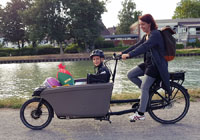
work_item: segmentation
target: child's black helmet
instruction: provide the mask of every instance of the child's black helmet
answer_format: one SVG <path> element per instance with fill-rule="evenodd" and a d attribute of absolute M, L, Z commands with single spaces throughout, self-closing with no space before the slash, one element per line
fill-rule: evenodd
<path fill-rule="evenodd" d="M 105 57 L 103 51 L 98 49 L 94 50 L 93 50 L 90 55 L 91 60 L 93 56 L 99 56 L 100 58 L 104 58 Z"/>

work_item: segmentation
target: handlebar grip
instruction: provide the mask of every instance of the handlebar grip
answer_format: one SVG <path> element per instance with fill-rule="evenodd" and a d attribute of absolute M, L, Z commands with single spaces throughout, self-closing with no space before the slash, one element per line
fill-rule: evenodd
<path fill-rule="evenodd" d="M 113 55 L 114 59 L 118 59 L 119 60 L 123 58 L 121 56 L 123 55 L 117 55 L 115 52 Z"/>

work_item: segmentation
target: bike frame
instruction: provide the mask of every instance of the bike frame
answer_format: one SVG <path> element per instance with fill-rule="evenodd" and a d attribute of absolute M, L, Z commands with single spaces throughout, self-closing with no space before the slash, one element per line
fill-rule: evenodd
<path fill-rule="evenodd" d="M 134 104 L 133 104 L 132 108 L 130 109 L 119 111 L 113 112 L 109 112 L 108 114 L 109 116 L 114 115 L 121 115 L 129 113 L 136 112 L 139 105 L 140 99 L 129 99 L 125 100 L 112 100 L 111 99 L 110 104 L 115 104 L 130 103 L 136 103 Z M 115 60 L 115 64 L 114 69 L 112 75 L 112 80 L 114 84 L 115 79 L 117 66 L 118 62 L 121 58 L 121 56 L 116 56 L 118 55 L 114 54 L 113 55 L 114 58 L 112 59 L 111 60 Z M 168 99 L 168 100 L 158 93 L 157 93 L 162 99 L 168 103 L 170 102 L 170 99 Z M 164 106 L 155 108 L 153 109 L 159 109 L 163 107 Z M 111 61 L 109 60 L 104 63 L 107 63 L 109 61 Z M 147 107 L 147 111 L 148 109 L 150 107 Z M 135 105 L 137 106 L 133 107 Z"/>
<path fill-rule="evenodd" d="M 111 99 L 110 104 L 115 104 L 130 103 L 139 103 L 140 101 L 140 99 L 128 99 L 126 100 L 112 100 Z M 115 112 L 110 112 L 108 113 L 109 117 L 111 115 L 121 115 L 134 112 L 137 111 L 137 108 L 131 108 L 133 109 L 129 109 Z M 113 54 L 113 57 L 115 58 L 111 59 L 111 60 L 115 60 L 115 64 L 114 69 L 112 75 L 112 80 L 114 84 L 115 81 L 116 71 L 118 62 L 121 58 L 120 54 L 118 57 L 116 54 Z M 109 60 L 104 63 L 107 63 L 109 61 L 111 61 Z"/>

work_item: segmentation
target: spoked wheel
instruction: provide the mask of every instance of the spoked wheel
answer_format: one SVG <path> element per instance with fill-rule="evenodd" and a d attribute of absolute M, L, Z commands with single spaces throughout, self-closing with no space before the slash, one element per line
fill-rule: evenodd
<path fill-rule="evenodd" d="M 180 85 L 174 82 L 171 82 L 170 84 L 172 91 L 172 95 L 170 96 L 170 100 L 168 94 L 165 94 L 165 91 L 161 88 L 159 89 L 155 92 L 150 95 L 149 109 L 148 111 L 150 115 L 154 120 L 163 124 L 172 124 L 177 122 L 184 118 L 184 117 L 187 113 L 189 109 L 190 102 L 189 100 L 189 96 L 186 89 L 185 89 Z"/>
<path fill-rule="evenodd" d="M 34 98 L 29 100 L 24 103 L 20 110 L 20 116 L 21 120 L 25 126 L 31 129 L 35 130 L 39 130 L 45 128 L 51 122 L 53 115 L 53 110 L 51 106 L 45 101 L 40 99 L 41 98 Z"/>

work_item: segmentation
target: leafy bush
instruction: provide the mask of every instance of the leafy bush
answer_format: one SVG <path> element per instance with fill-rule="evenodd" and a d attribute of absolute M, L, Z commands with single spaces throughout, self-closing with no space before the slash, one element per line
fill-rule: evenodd
<path fill-rule="evenodd" d="M 104 41 L 106 40 L 102 37 L 100 37 L 96 39 L 94 44 L 95 48 L 95 49 L 108 48 L 114 48 L 115 46 L 113 42 L 114 41 Z"/>
<path fill-rule="evenodd" d="M 187 42 L 187 47 L 191 47 L 189 46 L 194 47 L 195 47 L 195 42 L 189 43 L 191 42 Z"/>
<path fill-rule="evenodd" d="M 192 43 L 188 42 L 187 41 L 187 46 L 192 46 L 193 48 L 198 47 L 196 48 L 200 48 L 200 42 L 198 38 L 196 38 L 195 42 L 190 42 Z"/>
<path fill-rule="evenodd" d="M 118 47 L 124 47 L 122 39 L 117 46 Z"/>
<path fill-rule="evenodd" d="M 198 39 L 196 39 L 196 47 L 199 48 L 200 48 L 200 40 Z"/>
<path fill-rule="evenodd" d="M 0 57 L 9 56 L 9 54 L 5 52 L 0 52 Z"/>
<path fill-rule="evenodd" d="M 81 47 L 78 46 L 78 44 L 71 44 L 67 46 L 64 51 L 66 53 L 78 53 L 82 51 Z"/>
<path fill-rule="evenodd" d="M 21 56 L 28 55 L 39 55 L 52 54 L 56 54 L 60 53 L 60 49 L 58 48 L 56 48 L 51 45 L 41 45 L 35 48 L 31 47 L 26 47 L 19 50 L 17 50 L 18 54 L 19 55 L 23 55 Z"/>
<path fill-rule="evenodd" d="M 101 42 L 100 44 L 100 42 L 97 44 L 95 44 L 95 48 L 97 49 L 108 48 L 114 48 L 115 46 L 113 42 L 111 41 L 105 41 Z"/>
<path fill-rule="evenodd" d="M 37 47 L 39 48 L 35 48 L 37 49 L 37 53 L 38 55 L 49 54 L 59 54 L 60 52 L 60 48 L 56 48 L 51 45 L 44 45 L 42 46 Z"/>
<path fill-rule="evenodd" d="M 114 48 L 115 46 L 113 42 L 114 41 L 104 41 L 103 44 L 103 48 Z"/>
<path fill-rule="evenodd" d="M 94 45 L 96 49 L 98 49 L 103 47 L 104 38 L 103 37 L 99 37 L 95 40 Z"/>
<path fill-rule="evenodd" d="M 176 49 L 184 49 L 184 45 L 182 44 L 176 44 Z"/>
<path fill-rule="evenodd" d="M 36 53 L 36 49 L 31 47 L 24 47 L 26 48 L 18 49 L 16 50 L 16 54 L 19 56 L 34 55 L 38 54 Z"/>
<path fill-rule="evenodd" d="M 123 51 L 128 48 L 130 47 L 126 46 L 122 46 L 124 47 L 120 47 L 108 48 L 103 48 L 102 50 L 106 52 L 119 52 Z"/>
<path fill-rule="evenodd" d="M 0 44 L 0 48 L 3 48 L 4 45 L 1 43 Z"/>
<path fill-rule="evenodd" d="M 16 49 L 12 48 L 0 48 L 1 55 L 0 56 L 9 56 L 15 54 L 16 54 Z"/>
<path fill-rule="evenodd" d="M 25 47 L 21 49 L 7 48 L 0 48 L 0 52 L 1 52 L 0 56 L 10 56 L 10 55 L 14 56 L 18 56 L 33 55 L 37 55 L 52 54 L 59 54 L 60 52 L 60 48 L 56 48 L 50 45 L 42 45 L 44 46 L 39 46 L 35 48 L 31 47 Z"/>

